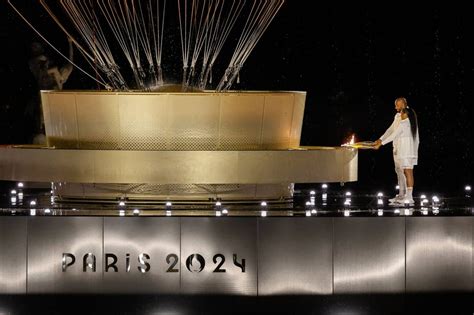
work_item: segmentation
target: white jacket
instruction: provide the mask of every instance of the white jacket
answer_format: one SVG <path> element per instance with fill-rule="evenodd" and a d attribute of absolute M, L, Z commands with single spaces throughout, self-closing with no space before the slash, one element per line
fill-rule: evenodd
<path fill-rule="evenodd" d="M 385 133 L 382 137 L 382 145 L 386 144 L 393 141 L 394 150 L 394 154 L 396 154 L 398 159 L 413 159 L 417 160 L 418 156 L 419 139 L 419 135 L 418 128 L 415 137 L 412 136 L 410 120 L 407 118 L 402 120 L 400 116 L 398 125 L 391 130 L 389 134 Z"/>

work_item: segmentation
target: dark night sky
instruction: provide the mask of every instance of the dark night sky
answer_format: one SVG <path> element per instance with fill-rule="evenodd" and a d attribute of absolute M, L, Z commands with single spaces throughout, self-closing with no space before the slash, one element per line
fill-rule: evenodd
<path fill-rule="evenodd" d="M 466 183 L 473 184 L 473 143 L 471 139 L 473 124 L 474 62 L 474 20 L 470 9 L 459 7 L 429 7 L 417 8 L 412 6 L 356 6 L 346 7 L 341 4 L 325 4 L 288 0 L 250 57 L 241 73 L 241 84 L 235 88 L 249 90 L 307 90 L 307 97 L 302 139 L 302 145 L 321 145 L 338 146 L 355 132 L 358 140 L 374 140 L 381 135 L 391 122 L 395 113 L 393 102 L 396 97 L 405 96 L 418 114 L 420 133 L 419 165 L 415 169 L 415 193 L 425 190 L 444 191 L 461 191 Z M 0 143 L 24 143 L 28 128 L 23 112 L 30 96 L 36 92 L 33 79 L 28 70 L 29 46 L 35 35 L 13 12 L 3 0 L 0 4 L 0 31 L 2 50 L 1 76 L 6 83 L 0 103 Z M 372 189 L 393 187 L 395 180 L 390 146 L 377 151 L 359 151 L 359 186 Z M 39 28 L 65 52 L 67 41 L 35 2 L 28 0 L 13 0 Z M 78 71 L 74 71 L 64 89 L 92 87 L 93 83 Z M 173 52 L 165 50 L 164 55 L 175 56 L 178 42 L 170 42 L 168 46 L 174 47 Z"/>

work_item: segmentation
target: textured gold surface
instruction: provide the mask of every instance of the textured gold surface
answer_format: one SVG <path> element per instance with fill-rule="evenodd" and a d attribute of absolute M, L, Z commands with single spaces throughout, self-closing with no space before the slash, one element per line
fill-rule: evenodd
<path fill-rule="evenodd" d="M 213 150 L 242 150 L 287 149 L 299 146 L 305 105 L 306 92 L 234 92 L 218 93 L 212 92 L 190 93 L 151 93 L 75 91 L 42 91 L 42 102 L 48 146 L 69 149 L 126 150 L 151 151 L 156 150 L 208 151 Z"/>
<path fill-rule="evenodd" d="M 284 184 L 288 183 L 349 182 L 357 180 L 357 150 L 339 147 L 333 148 L 289 150 L 255 151 L 136 151 L 40 149 L 34 146 L 30 148 L 0 147 L 0 180 L 12 180 L 48 182 L 99 183 L 197 184 Z"/>

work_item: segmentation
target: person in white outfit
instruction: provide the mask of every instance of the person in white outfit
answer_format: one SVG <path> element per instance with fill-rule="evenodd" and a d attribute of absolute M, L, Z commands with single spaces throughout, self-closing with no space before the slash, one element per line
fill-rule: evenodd
<path fill-rule="evenodd" d="M 418 125 L 416 113 L 413 109 L 409 107 L 405 98 L 399 98 L 395 100 L 395 106 L 397 113 L 392 124 L 382 136 L 375 143 L 375 148 L 379 149 L 381 145 L 393 142 L 393 154 L 396 174 L 398 179 L 399 189 L 399 193 L 393 198 L 389 200 L 391 203 L 406 204 L 414 205 L 413 194 L 414 181 L 413 168 L 418 162 L 418 156 L 419 138 Z"/>

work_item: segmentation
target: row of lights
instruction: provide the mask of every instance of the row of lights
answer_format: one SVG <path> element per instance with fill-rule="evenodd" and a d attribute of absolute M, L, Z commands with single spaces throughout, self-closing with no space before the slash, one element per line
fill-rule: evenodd
<path fill-rule="evenodd" d="M 228 210 L 224 208 L 225 209 L 220 210 L 221 205 L 223 204 L 219 201 L 218 200 L 215 204 L 215 205 L 218 210 L 214 211 L 216 216 L 228 215 Z M 171 216 L 172 214 L 171 210 L 172 204 L 173 203 L 169 201 L 165 203 L 166 209 L 166 213 L 165 211 L 166 216 Z M 121 200 L 119 202 L 119 207 L 125 207 L 126 205 L 125 201 Z M 134 209 L 133 212 L 134 215 L 138 215 L 140 214 L 140 210 L 138 209 Z M 119 216 L 125 216 L 125 210 L 119 210 Z M 261 203 L 263 207 L 263 203 L 265 203 L 265 207 L 266 205 L 265 201 Z"/>
<path fill-rule="evenodd" d="M 428 215 L 428 208 L 423 207 L 429 203 L 429 201 L 425 195 L 420 195 L 422 208 L 420 210 L 423 215 Z M 433 214 L 439 214 L 439 199 L 436 195 L 432 197 L 433 205 Z M 315 206 L 315 197 L 316 193 L 313 189 L 310 192 L 310 201 L 306 202 L 306 206 Z M 352 194 L 349 190 L 345 194 L 344 206 L 351 206 L 351 200 Z M 377 192 L 377 203 L 380 207 L 384 205 L 383 196 L 384 196 L 382 192 Z M 305 212 L 306 216 L 310 216 L 313 214 L 318 214 L 316 209 L 311 210 L 306 210 Z M 411 215 L 410 209 L 404 209 L 404 215 Z M 344 216 L 350 216 L 350 210 L 345 209 L 344 212 Z M 383 216 L 383 209 L 378 209 L 377 214 L 379 216 Z M 469 186 L 465 186 L 465 191 L 470 192 L 472 187 Z M 322 195 L 323 200 L 327 199 L 327 194 L 325 191 Z M 397 214 L 400 214 L 400 210 L 396 209 L 394 212 Z M 327 184 L 323 184 L 323 188 L 327 188 Z M 397 184 L 396 188 L 398 191 L 399 187 Z M 405 204 L 408 206 L 408 202 Z"/>
<path fill-rule="evenodd" d="M 307 207 L 316 205 L 315 204 L 315 191 L 311 191 L 310 194 L 310 201 L 307 201 L 306 204 Z M 344 206 L 350 206 L 351 204 L 351 198 L 352 194 L 349 190 L 345 194 Z M 377 195 L 377 205 L 382 206 L 384 205 L 383 196 L 384 196 L 382 192 L 378 192 Z M 422 207 L 429 203 L 429 201 L 426 196 L 427 195 L 422 194 L 420 197 L 421 201 L 420 203 Z M 433 196 L 432 198 L 433 206 L 438 206 L 440 200 L 437 196 Z M 325 197 L 323 193 L 323 200 L 327 198 L 327 194 Z M 408 201 L 404 202 L 407 206 L 409 205 Z M 470 190 L 470 185 L 465 187 L 469 187 L 466 191 Z"/>
<path fill-rule="evenodd" d="M 308 217 L 315 215 L 318 213 L 316 209 L 306 210 L 304 214 Z M 224 209 L 221 211 L 216 211 L 216 217 L 219 217 L 223 215 L 228 215 L 228 209 Z M 406 216 L 412 215 L 412 209 L 404 209 L 403 212 Z M 428 215 L 428 208 L 422 207 L 420 211 L 424 215 Z M 37 209 L 33 208 L 30 211 L 30 216 L 36 216 L 37 212 Z M 349 210 L 344 210 L 344 216 L 349 217 L 352 211 Z M 381 209 L 378 209 L 377 214 L 379 216 L 383 216 L 385 212 Z M 267 211 L 262 209 L 261 213 L 261 217 L 267 217 Z M 43 210 L 45 214 L 51 214 L 51 208 L 47 208 Z M 134 209 L 133 212 L 134 215 L 140 215 L 140 209 Z M 119 216 L 125 216 L 125 210 L 119 210 Z M 432 213 L 435 214 L 439 214 L 439 209 L 433 208 Z M 171 210 L 166 210 L 166 216 L 171 216 Z M 400 209 L 395 209 L 394 212 L 396 214 L 401 214 Z M 14 209 L 11 213 L 17 213 Z"/>
<path fill-rule="evenodd" d="M 262 201 L 261 206 L 263 209 L 260 213 L 262 217 L 266 217 L 268 213 L 267 208 L 267 201 Z M 345 192 L 346 199 L 344 204 L 350 206 L 351 202 L 351 192 Z M 216 210 L 215 215 L 218 216 L 227 215 L 229 210 L 223 209 L 221 210 Z M 383 206 L 383 193 L 379 192 L 377 195 L 378 199 L 378 204 Z M 317 215 L 317 210 L 315 209 L 305 211 L 306 216 Z M 422 206 L 428 201 L 425 195 L 422 195 Z M 314 199 L 306 203 L 307 206 L 314 206 Z M 438 196 L 433 196 L 433 202 L 435 203 L 439 202 Z M 221 208 L 222 204 L 219 200 L 215 204 L 217 208 Z M 133 212 L 134 215 L 139 215 L 140 213 L 139 209 L 134 209 Z M 125 210 L 119 210 L 119 216 L 125 216 Z M 344 210 L 344 216 L 350 216 L 350 210 Z M 127 204 L 122 200 L 119 202 L 119 206 L 123 207 Z M 165 204 L 168 209 L 173 205 L 169 201 Z M 166 210 L 166 216 L 171 216 L 171 210 Z M 383 211 L 379 209 L 378 214 L 379 216 L 383 215 Z M 427 215 L 427 210 L 422 209 L 422 213 Z M 314 197 L 315 192 L 311 190 L 310 195 Z M 36 205 L 36 201 L 32 201 L 29 205 Z M 410 210 L 406 209 L 404 214 L 409 215 L 409 211 Z M 50 213 L 50 209 L 46 209 L 45 213 Z M 327 184 L 323 184 L 323 188 L 327 188 Z M 433 207 L 434 213 L 438 208 Z M 399 213 L 398 208 L 394 213 Z"/>
<path fill-rule="evenodd" d="M 214 204 L 218 210 L 215 211 L 215 215 L 218 216 L 227 215 L 229 210 L 225 209 L 220 210 L 222 203 L 218 201 Z M 311 190 L 310 195 L 311 200 L 305 203 L 307 207 L 315 205 L 315 192 Z M 260 206 L 264 209 L 261 212 L 261 216 L 266 217 L 268 213 L 267 208 L 267 201 L 262 201 Z M 345 194 L 346 198 L 344 204 L 346 206 L 351 206 L 351 192 L 347 191 Z M 377 201 L 378 205 L 383 205 L 383 193 L 379 192 L 377 195 Z M 309 216 L 317 214 L 316 208 L 311 210 L 306 210 L 305 215 Z M 421 205 L 424 206 L 428 201 L 425 195 L 421 195 L 422 200 Z M 433 204 L 435 205 L 439 202 L 439 198 L 435 195 L 433 198 Z M 120 216 L 125 216 L 125 210 L 120 210 L 119 212 Z M 165 204 L 168 209 L 173 205 L 169 201 Z M 133 210 L 133 215 L 137 215 L 140 213 L 138 209 Z M 171 210 L 167 209 L 166 212 L 166 216 L 171 216 Z M 125 203 L 123 200 L 119 202 L 119 206 L 124 207 Z M 344 213 L 345 216 L 349 216 L 350 214 L 349 210 L 345 210 Z"/>
<path fill-rule="evenodd" d="M 17 190 L 11 190 L 11 200 L 12 204 L 16 204 L 17 196 L 20 201 L 23 199 L 23 192 L 20 190 L 17 194 Z M 439 206 L 438 208 L 439 199 L 436 195 L 432 197 L 433 203 L 433 213 L 439 213 Z M 421 199 L 422 213 L 427 215 L 427 208 L 423 208 L 429 201 L 425 195 L 421 195 Z M 315 206 L 315 198 L 316 192 L 312 190 L 310 193 L 310 201 L 305 204 L 308 206 Z M 261 201 L 261 207 L 264 208 L 261 212 L 261 217 L 267 217 L 267 205 L 266 201 Z M 347 191 L 345 194 L 346 198 L 343 205 L 350 206 L 351 204 L 351 192 Z M 383 205 L 383 193 L 379 192 L 377 195 L 377 205 Z M 227 208 L 222 210 L 216 210 L 215 215 L 218 216 L 227 215 L 228 211 Z M 317 214 L 317 210 L 315 209 L 305 211 L 306 216 L 309 216 Z M 470 193 L 472 187 L 468 185 L 464 187 L 466 192 Z M 119 200 L 119 206 L 122 207 L 126 206 L 125 201 Z M 137 209 L 133 209 L 133 215 L 139 215 L 140 211 Z M 36 209 L 30 209 L 30 215 L 36 215 Z M 125 210 L 119 210 L 119 216 L 125 216 Z M 327 194 L 325 191 L 322 195 L 323 200 L 327 200 Z M 166 207 L 169 208 L 173 205 L 170 201 L 166 202 Z M 350 216 L 350 211 L 345 209 L 344 216 Z M 219 208 L 223 205 L 218 200 L 215 205 Z M 166 216 L 171 216 L 171 210 L 167 209 L 166 212 Z M 17 184 L 18 188 L 23 188 L 24 184 L 20 182 Z M 36 201 L 31 201 L 29 206 L 36 206 Z M 328 188 L 328 184 L 321 184 L 324 190 Z M 48 208 L 44 212 L 49 215 L 52 211 Z M 383 215 L 383 212 L 379 208 L 378 213 L 379 216 Z M 409 209 L 405 209 L 405 214 L 409 213 Z M 399 189 L 398 184 L 395 189 Z M 395 213 L 399 212 L 398 208 Z M 54 202 L 52 198 L 51 202 Z"/>
<path fill-rule="evenodd" d="M 465 187 L 465 191 L 468 193 L 472 192 L 471 191 L 471 187 L 470 185 L 466 185 Z M 310 193 L 310 198 L 311 198 L 315 197 L 316 193 L 314 190 L 311 190 Z M 328 185 L 326 184 L 322 184 L 322 187 L 325 191 L 328 187 Z M 324 191 L 322 195 L 323 199 L 326 198 L 327 198 L 327 193 L 325 192 Z M 379 192 L 378 195 L 378 197 L 383 197 L 383 194 Z M 350 192 L 346 192 L 346 196 L 349 195 L 350 197 L 351 193 Z M 399 185 L 396 185 L 395 188 L 397 190 L 399 190 Z M 326 195 L 326 197 L 323 196 Z"/>
<path fill-rule="evenodd" d="M 412 209 L 405 209 L 404 208 L 403 213 L 405 216 L 409 216 L 412 215 L 414 210 Z M 428 208 L 424 207 L 422 207 L 420 211 L 422 215 L 428 215 L 429 211 Z M 378 216 L 383 216 L 384 213 L 382 209 L 378 209 L 378 213 L 377 211 Z M 432 213 L 436 215 L 439 214 L 439 209 L 437 209 L 433 208 Z M 401 213 L 400 209 L 395 209 L 394 212 L 396 214 L 401 214 Z"/>

